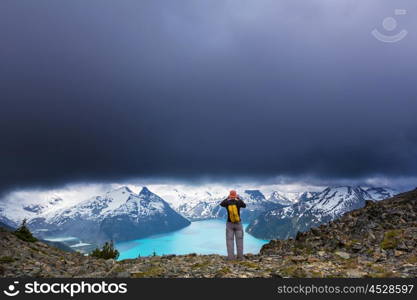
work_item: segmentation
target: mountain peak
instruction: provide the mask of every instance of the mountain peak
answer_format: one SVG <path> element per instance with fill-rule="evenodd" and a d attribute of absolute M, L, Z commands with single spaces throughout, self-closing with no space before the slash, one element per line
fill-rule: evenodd
<path fill-rule="evenodd" d="M 142 189 L 139 194 L 139 196 L 149 196 L 153 194 L 145 185 L 143 188 L 142 186 Z"/>

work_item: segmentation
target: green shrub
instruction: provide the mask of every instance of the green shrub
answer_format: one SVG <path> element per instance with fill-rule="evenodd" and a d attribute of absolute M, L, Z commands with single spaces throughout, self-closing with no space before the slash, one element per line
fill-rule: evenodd
<path fill-rule="evenodd" d="M 117 259 L 119 256 L 119 251 L 116 249 L 114 247 L 113 241 L 109 241 L 111 242 L 105 242 L 105 243 L 102 248 L 102 249 L 97 248 L 90 253 L 90 256 L 98 258 L 107 259 Z"/>
<path fill-rule="evenodd" d="M 381 248 L 385 250 L 388 249 L 395 249 L 397 246 L 402 235 L 402 230 L 391 230 L 386 232 L 385 231 L 383 240 L 381 243 Z"/>
<path fill-rule="evenodd" d="M 32 234 L 26 224 L 27 220 L 25 219 L 24 218 L 20 227 L 14 231 L 15 236 L 24 241 L 29 242 L 36 242 L 37 240 Z"/>
<path fill-rule="evenodd" d="M 10 263 L 15 261 L 16 260 L 12 257 L 8 256 L 4 256 L 0 257 L 0 263 Z"/>

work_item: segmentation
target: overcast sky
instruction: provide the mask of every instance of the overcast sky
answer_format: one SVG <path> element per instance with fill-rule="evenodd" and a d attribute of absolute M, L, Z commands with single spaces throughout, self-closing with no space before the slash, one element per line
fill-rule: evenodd
<path fill-rule="evenodd" d="M 232 0 L 224 1 L 202 0 L 111 0 L 36 0 L 1 0 L 0 5 L 0 191 L 28 187 L 47 187 L 74 182 L 98 182 L 127 180 L 133 178 L 173 178 L 184 181 L 199 178 L 229 179 L 250 178 L 261 181 L 281 176 L 322 180 L 360 180 L 373 177 L 392 178 L 416 178 L 417 171 L 417 2 L 413 0 L 386 1 L 380 0 Z M 405 28 L 409 33 L 403 41 L 391 44 L 379 42 L 370 33 L 375 28 L 386 35 L 393 35 Z M 390 33 L 383 28 L 382 21 L 391 16 L 398 20 L 398 27 Z M 396 8 L 407 9 L 407 15 L 393 15 Z"/>

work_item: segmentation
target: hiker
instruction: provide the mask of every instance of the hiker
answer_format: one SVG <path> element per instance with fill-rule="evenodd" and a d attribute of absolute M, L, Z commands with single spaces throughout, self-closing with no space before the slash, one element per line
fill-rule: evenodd
<path fill-rule="evenodd" d="M 234 244 L 236 239 L 237 259 L 243 259 L 243 227 L 241 222 L 240 213 L 240 208 L 245 208 L 246 204 L 242 201 L 235 190 L 231 190 L 229 195 L 226 199 L 221 202 L 220 206 L 227 208 L 228 217 L 226 227 L 226 240 L 227 252 L 228 254 L 227 259 L 231 260 L 235 258 L 234 253 Z"/>

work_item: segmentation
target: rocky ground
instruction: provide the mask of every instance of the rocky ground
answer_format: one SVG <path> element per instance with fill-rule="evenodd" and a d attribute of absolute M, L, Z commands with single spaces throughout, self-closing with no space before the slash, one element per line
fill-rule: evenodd
<path fill-rule="evenodd" d="M 217 255 L 199 255 L 193 254 L 177 256 L 173 255 L 138 258 L 120 261 L 96 259 L 77 253 L 66 252 L 39 242 L 30 243 L 19 240 L 7 230 L 0 230 L 0 277 L 20 277 L 24 276 L 41 277 L 134 277 L 138 278 L 153 277 L 177 277 L 188 278 L 201 277 L 206 278 L 223 277 L 227 278 L 236 277 L 246 278 L 255 277 L 417 277 L 417 189 L 377 203 L 368 202 L 365 208 L 346 213 L 342 218 L 304 233 L 299 233 L 296 238 L 284 241 L 275 240 L 263 246 L 260 253 L 256 255 L 246 255 L 244 259 L 239 261 L 226 261 L 224 257 Z"/>

